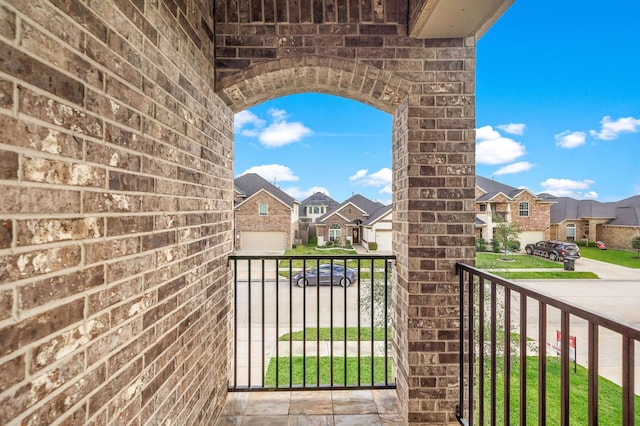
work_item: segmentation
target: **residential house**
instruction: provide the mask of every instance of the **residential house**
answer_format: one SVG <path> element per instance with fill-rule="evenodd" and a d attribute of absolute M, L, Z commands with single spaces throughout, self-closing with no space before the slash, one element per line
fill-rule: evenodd
<path fill-rule="evenodd" d="M 339 204 L 339 203 L 324 193 L 320 192 L 316 192 L 304 200 L 300 204 L 300 221 L 316 222 L 318 218 L 330 211 L 334 210 Z"/>
<path fill-rule="evenodd" d="M 376 243 L 378 252 L 392 252 L 392 204 L 378 208 L 362 225 L 362 244 L 366 249 L 371 249 L 370 243 L 374 242 Z"/>
<path fill-rule="evenodd" d="M 548 198 L 555 201 L 551 208 L 551 227 L 550 238 L 559 240 L 591 242 L 602 241 L 609 247 L 623 248 L 628 249 L 632 238 L 640 234 L 640 194 L 617 202 L 600 202 L 593 200 L 578 200 L 567 197 L 555 197 L 547 195 Z"/>
<path fill-rule="evenodd" d="M 235 250 L 282 250 L 291 249 L 298 222 L 299 203 L 283 191 L 260 176 L 254 173 L 249 173 L 234 179 L 235 194 L 234 196 Z"/>
<path fill-rule="evenodd" d="M 540 197 L 526 189 L 515 188 L 487 178 L 476 176 L 476 184 L 475 188 L 476 238 L 482 238 L 488 241 L 492 240 L 497 224 L 505 222 L 510 223 L 517 223 L 522 229 L 519 240 L 522 247 L 526 244 L 549 238 L 550 234 L 550 209 L 555 201 L 546 197 Z"/>
<path fill-rule="evenodd" d="M 380 203 L 372 201 L 365 197 L 359 194 L 355 194 L 334 209 L 317 219 L 317 225 L 318 245 L 322 245 L 326 241 L 338 241 L 344 238 L 353 245 L 361 243 L 361 238 L 362 224 L 376 211 L 384 205 Z"/>

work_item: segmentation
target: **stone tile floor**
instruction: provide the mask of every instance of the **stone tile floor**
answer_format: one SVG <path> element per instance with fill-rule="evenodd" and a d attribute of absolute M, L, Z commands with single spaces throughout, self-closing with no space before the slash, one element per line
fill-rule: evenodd
<path fill-rule="evenodd" d="M 215 426 L 238 425 L 303 426 L 355 426 L 359 425 L 376 426 L 406 425 L 406 421 L 402 417 L 395 390 L 337 390 L 333 391 L 254 392 L 237 392 L 228 394 L 226 404 Z"/>

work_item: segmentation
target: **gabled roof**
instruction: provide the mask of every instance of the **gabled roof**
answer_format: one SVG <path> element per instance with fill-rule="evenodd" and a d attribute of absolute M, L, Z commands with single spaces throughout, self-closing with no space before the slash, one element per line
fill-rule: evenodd
<path fill-rule="evenodd" d="M 640 207 L 616 207 L 616 218 L 608 223 L 612 225 L 625 226 L 640 226 Z"/>
<path fill-rule="evenodd" d="M 248 198 L 262 190 L 266 191 L 285 204 L 293 208 L 294 204 L 298 202 L 286 193 L 257 174 L 253 173 L 248 173 L 238 177 L 234 181 L 235 190 Z"/>
<path fill-rule="evenodd" d="M 550 223 L 560 223 L 567 220 L 576 220 L 590 218 L 611 219 L 615 218 L 615 207 L 609 203 L 603 203 L 593 200 L 578 200 L 568 197 L 555 197 L 556 203 L 551 206 L 550 215 Z"/>
<path fill-rule="evenodd" d="M 524 192 L 528 192 L 541 202 L 549 202 L 550 200 L 544 197 L 539 197 L 526 189 L 512 187 L 508 185 L 480 176 L 476 176 L 476 186 L 484 193 L 475 200 L 480 202 L 493 200 L 501 194 L 508 198 L 509 200 L 513 200 L 518 196 Z"/>
<path fill-rule="evenodd" d="M 385 206 L 381 203 L 372 201 L 365 197 L 359 194 L 355 194 L 340 204 L 334 209 L 329 211 L 325 214 L 318 218 L 318 222 L 323 222 L 327 218 L 339 211 L 344 207 L 350 204 L 357 208 L 362 212 L 364 216 L 369 216 L 373 213 L 379 208 Z"/>
<path fill-rule="evenodd" d="M 302 209 L 301 211 L 304 212 L 304 207 L 309 206 L 327 206 L 327 210 L 330 211 L 336 208 L 339 204 L 339 203 L 327 195 L 321 192 L 316 192 L 302 201 L 300 205 Z"/>
<path fill-rule="evenodd" d="M 363 225 L 367 226 L 371 226 L 373 225 L 392 211 L 392 205 L 386 205 L 388 206 L 383 206 L 378 208 L 375 212 L 373 212 L 363 224 Z"/>

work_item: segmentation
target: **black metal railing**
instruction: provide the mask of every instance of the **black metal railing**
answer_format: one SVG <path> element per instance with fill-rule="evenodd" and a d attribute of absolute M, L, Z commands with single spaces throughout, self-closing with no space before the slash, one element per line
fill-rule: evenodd
<path fill-rule="evenodd" d="M 636 358 L 635 347 L 640 341 L 640 330 L 591 311 L 539 293 L 466 265 L 456 264 L 460 287 L 460 399 L 456 411 L 457 420 L 463 425 L 508 424 L 590 424 L 616 424 L 627 425 L 640 424 L 640 413 L 633 408 L 637 400 L 634 382 Z M 615 375 L 607 364 L 607 381 L 599 375 L 603 353 L 611 363 L 611 358 L 618 358 Z M 605 392 L 615 394 L 615 404 L 607 397 L 607 404 L 598 405 L 604 397 L 599 387 L 612 382 L 618 383 Z M 577 347 L 576 340 L 587 342 Z M 606 348 L 601 344 L 606 339 Z"/>
<path fill-rule="evenodd" d="M 234 255 L 229 258 L 234 274 L 233 366 L 229 386 L 229 391 L 275 390 L 381 388 L 395 388 L 392 376 L 391 278 L 395 256 L 375 255 L 291 256 Z"/>

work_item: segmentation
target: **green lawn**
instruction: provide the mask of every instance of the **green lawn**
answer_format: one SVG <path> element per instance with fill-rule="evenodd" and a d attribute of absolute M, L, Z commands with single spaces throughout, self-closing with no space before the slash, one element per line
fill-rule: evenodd
<path fill-rule="evenodd" d="M 504 380 L 502 358 L 498 358 L 498 371 L 496 385 L 496 410 L 497 424 L 519 424 L 520 395 L 519 386 L 520 375 L 519 358 L 514 356 L 512 360 L 511 390 L 510 394 L 511 406 L 511 417 L 509 422 L 504 422 Z M 583 425 L 588 424 L 588 370 L 578 365 L 574 374 L 572 363 L 570 374 L 570 425 Z M 598 385 L 599 389 L 599 424 L 606 425 L 622 424 L 622 387 L 600 376 Z M 547 357 L 547 368 L 546 425 L 560 425 L 560 361 L 558 357 Z M 527 378 L 526 425 L 538 425 L 538 356 L 527 356 Z M 490 409 L 490 384 L 487 373 L 485 377 L 485 420 L 489 419 Z M 636 410 L 635 424 L 640 425 L 640 410 Z M 640 396 L 635 396 L 635 407 L 640 406 Z"/>
<path fill-rule="evenodd" d="M 508 255 L 492 253 L 476 253 L 476 267 L 479 269 L 510 269 L 533 268 L 563 268 L 563 264 L 559 262 L 555 262 L 538 257 L 524 254 L 510 254 Z M 503 259 L 510 259 L 507 261 L 501 259 Z"/>
<path fill-rule="evenodd" d="M 318 248 L 313 246 L 297 245 L 296 247 L 290 250 L 286 250 L 284 254 L 286 256 L 294 256 L 307 255 L 320 256 L 325 255 L 348 254 L 357 254 L 356 250 L 352 249 L 334 248 L 326 249 Z"/>
<path fill-rule="evenodd" d="M 284 256 L 314 256 L 325 257 L 319 260 L 321 264 L 330 263 L 331 256 L 340 255 L 355 255 L 358 253 L 353 249 L 332 248 L 326 249 L 309 246 L 298 245 L 295 249 L 285 251 Z M 301 259 L 297 259 L 292 261 L 292 269 L 296 272 L 304 267 L 308 268 L 317 267 L 317 261 L 313 260 L 306 260 L 306 262 Z M 378 259 L 374 261 L 374 268 L 381 269 L 385 267 L 386 259 Z M 371 269 L 371 260 L 360 260 L 360 268 Z M 347 266 L 353 268 L 358 268 L 358 259 L 347 260 Z M 283 260 L 279 262 L 279 268 L 289 268 L 289 260 Z M 344 260 L 339 260 L 335 259 L 334 264 L 344 265 Z"/>
<path fill-rule="evenodd" d="M 333 366 L 331 366 L 331 357 L 320 357 L 319 361 L 320 369 L 320 385 L 331 385 L 331 373 L 333 369 L 333 384 L 338 385 L 357 385 L 359 377 L 361 384 L 372 384 L 371 357 L 362 356 L 358 367 L 358 357 L 346 357 L 346 368 L 347 374 L 345 383 L 345 357 L 333 357 Z M 306 385 L 317 385 L 318 357 L 308 356 L 306 358 L 300 357 L 278 357 L 278 386 L 303 385 L 303 377 L 306 377 Z M 373 361 L 374 377 L 373 384 L 385 384 L 385 362 L 383 357 L 374 357 Z M 272 387 L 276 385 L 275 379 L 276 375 L 276 358 L 272 358 L 268 366 L 265 376 L 265 387 Z M 392 360 L 387 361 L 388 381 L 392 383 Z M 306 364 L 306 368 L 303 376 L 303 368 Z M 290 384 L 290 368 L 292 380 Z M 358 376 L 358 369 L 361 374 Z"/>
<path fill-rule="evenodd" d="M 371 341 L 371 327 L 360 327 L 360 339 L 358 339 L 358 327 L 347 327 L 347 341 Z M 344 327 L 334 327 L 333 332 L 333 341 L 344 341 Z M 306 328 L 306 341 L 316 341 L 318 334 L 318 328 Z M 320 328 L 320 341 L 331 341 L 331 328 Z M 374 327 L 374 340 L 379 341 L 384 341 L 385 337 L 383 327 Z M 303 341 L 303 331 L 296 331 L 291 334 L 291 340 L 296 341 Z M 279 341 L 289 341 L 290 337 L 289 332 L 279 337 Z M 391 332 L 390 328 L 387 332 L 387 336 L 390 341 L 391 338 Z"/>
<path fill-rule="evenodd" d="M 632 268 L 640 268 L 640 259 L 637 251 L 627 251 L 610 249 L 604 250 L 597 249 L 596 247 L 587 247 L 581 246 L 580 248 L 581 256 L 587 258 Z"/>
<path fill-rule="evenodd" d="M 500 271 L 492 271 L 493 274 L 506 279 L 597 279 L 599 278 L 597 274 L 591 272 L 571 271 L 531 271 L 527 272 L 523 271 L 506 272 Z"/>

